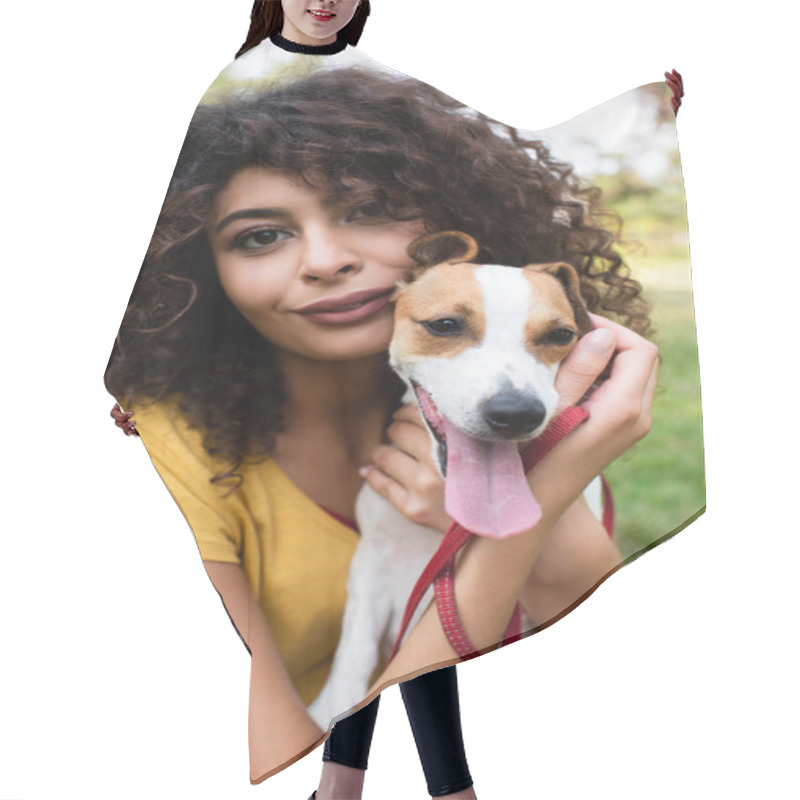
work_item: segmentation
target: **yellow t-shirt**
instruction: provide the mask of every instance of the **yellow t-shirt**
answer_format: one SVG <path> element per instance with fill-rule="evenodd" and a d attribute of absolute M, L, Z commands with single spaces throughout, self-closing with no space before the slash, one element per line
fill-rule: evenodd
<path fill-rule="evenodd" d="M 310 703 L 325 683 L 340 634 L 349 564 L 358 541 L 358 534 L 323 510 L 297 487 L 271 457 L 259 464 L 243 464 L 238 471 L 245 479 L 238 489 L 230 493 L 230 483 L 210 484 L 209 479 L 223 470 L 225 464 L 214 459 L 203 448 L 201 431 L 189 428 L 185 419 L 173 403 L 133 404 L 125 409 L 134 411 L 139 433 L 153 463 L 193 531 L 203 560 L 242 564 L 253 593 L 258 598 L 297 692 L 306 704 Z"/>

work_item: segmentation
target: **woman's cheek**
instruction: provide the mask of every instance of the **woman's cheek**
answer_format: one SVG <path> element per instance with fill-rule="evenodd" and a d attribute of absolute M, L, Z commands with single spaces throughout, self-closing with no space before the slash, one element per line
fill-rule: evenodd
<path fill-rule="evenodd" d="M 262 314 L 264 310 L 270 308 L 278 300 L 279 290 L 273 277 L 266 281 L 267 276 L 263 270 L 254 269 L 252 265 L 231 265 L 222 262 L 217 269 L 221 287 L 233 305 L 249 320 L 253 322 Z"/>
<path fill-rule="evenodd" d="M 227 259 L 217 256 L 216 261 L 216 266 L 218 278 L 221 286 L 226 295 L 235 306 L 241 310 L 241 300 L 246 297 L 244 290 L 243 270 L 238 269 Z"/>

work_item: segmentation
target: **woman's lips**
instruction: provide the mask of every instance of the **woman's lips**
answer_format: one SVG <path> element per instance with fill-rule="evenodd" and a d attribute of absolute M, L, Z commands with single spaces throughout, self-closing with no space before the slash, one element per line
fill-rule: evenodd
<path fill-rule="evenodd" d="M 303 313 L 304 317 L 318 323 L 326 325 L 333 325 L 348 324 L 364 320 L 376 314 L 387 306 L 389 302 L 388 293 L 364 302 L 355 308 L 342 311 L 322 311 L 311 313 Z"/>
<path fill-rule="evenodd" d="M 336 16 L 332 12 L 328 12 L 316 10 L 309 10 L 308 13 L 315 19 L 319 21 L 328 21 Z"/>
<path fill-rule="evenodd" d="M 391 294 L 395 287 L 390 286 L 383 288 L 357 290 L 341 296 L 319 300 L 294 309 L 298 313 L 306 314 L 320 312 L 335 312 L 347 310 L 348 307 L 353 306 L 376 299 L 377 297 Z"/>

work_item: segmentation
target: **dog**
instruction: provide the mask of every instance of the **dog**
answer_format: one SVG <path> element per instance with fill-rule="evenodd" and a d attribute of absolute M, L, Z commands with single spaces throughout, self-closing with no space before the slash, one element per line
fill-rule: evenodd
<path fill-rule="evenodd" d="M 402 402 L 418 403 L 430 437 L 433 459 L 445 481 L 445 511 L 473 533 L 501 539 L 532 528 L 542 514 L 526 480 L 520 454 L 526 443 L 544 431 L 556 412 L 559 398 L 554 386 L 556 370 L 580 336 L 594 328 L 581 297 L 577 272 L 568 263 L 532 264 L 520 268 L 471 262 L 480 250 L 475 240 L 465 233 L 449 231 L 420 236 L 407 250 L 417 264 L 409 281 L 398 283 L 390 299 L 394 304 L 394 328 L 388 362 L 408 387 Z M 361 702 L 397 637 L 411 589 L 442 541 L 442 533 L 411 522 L 366 483 L 357 497 L 355 511 L 361 537 L 351 562 L 341 637 L 326 684 L 308 711 L 324 730 L 334 718 Z M 428 605 L 433 592 L 429 587 L 409 625 L 410 632 Z"/>

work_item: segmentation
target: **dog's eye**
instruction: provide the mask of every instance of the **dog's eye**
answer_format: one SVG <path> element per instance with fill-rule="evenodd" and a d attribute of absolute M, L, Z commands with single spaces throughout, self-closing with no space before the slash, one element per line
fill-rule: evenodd
<path fill-rule="evenodd" d="M 573 341 L 577 334 L 573 331 L 567 328 L 556 328 L 546 335 L 544 340 L 546 344 L 561 345 L 566 345 Z"/>
<path fill-rule="evenodd" d="M 442 318 L 437 320 L 427 321 L 422 323 L 428 331 L 437 336 L 452 336 L 460 334 L 463 330 L 463 323 L 459 320 L 455 318 Z"/>

